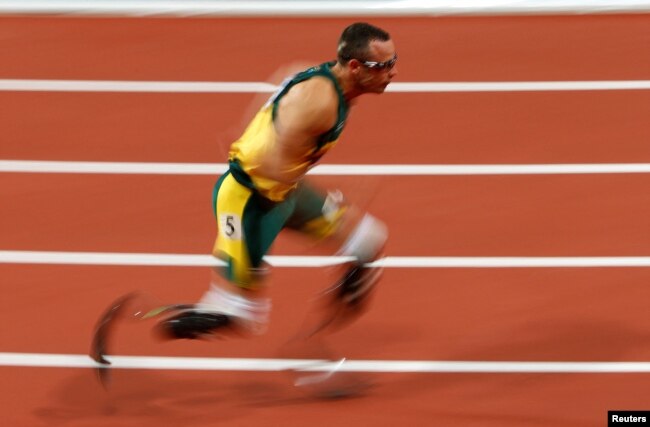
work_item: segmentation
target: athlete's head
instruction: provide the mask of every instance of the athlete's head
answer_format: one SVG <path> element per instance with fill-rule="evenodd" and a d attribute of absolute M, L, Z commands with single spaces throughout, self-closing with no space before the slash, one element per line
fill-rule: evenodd
<path fill-rule="evenodd" d="M 387 32 L 367 23 L 355 23 L 344 29 L 339 41 L 337 55 L 338 63 L 348 68 L 358 91 L 363 93 L 368 92 L 382 93 L 393 78 L 397 73 L 395 66 L 397 58 L 394 44 Z"/>

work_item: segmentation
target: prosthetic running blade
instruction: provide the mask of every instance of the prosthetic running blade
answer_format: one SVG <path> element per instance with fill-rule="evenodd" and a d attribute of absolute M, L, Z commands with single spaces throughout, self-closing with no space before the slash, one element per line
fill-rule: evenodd
<path fill-rule="evenodd" d="M 100 364 L 96 369 L 97 376 L 102 385 L 106 387 L 110 380 L 109 370 L 106 367 L 112 363 L 105 357 L 108 353 L 108 347 L 109 341 L 115 327 L 117 321 L 121 316 L 124 311 L 125 306 L 136 297 L 135 294 L 127 294 L 114 301 L 102 315 L 97 323 L 91 346 L 90 357 Z"/>
<path fill-rule="evenodd" d="M 111 363 L 107 358 L 109 352 L 110 344 L 118 324 L 124 319 L 128 319 L 135 320 L 153 318 L 173 310 L 187 309 L 188 305 L 184 304 L 151 307 L 152 303 L 149 298 L 139 293 L 130 293 L 119 298 L 112 303 L 102 315 L 97 323 L 91 344 L 90 357 L 99 364 L 96 369 L 97 375 L 101 384 L 106 388 L 110 381 L 110 371 L 109 367 Z"/>

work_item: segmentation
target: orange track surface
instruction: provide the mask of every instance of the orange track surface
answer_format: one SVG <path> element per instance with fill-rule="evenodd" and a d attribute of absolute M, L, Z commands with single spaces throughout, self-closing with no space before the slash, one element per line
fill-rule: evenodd
<path fill-rule="evenodd" d="M 88 369 L 0 368 L 0 424 L 10 426 L 169 426 L 182 425 L 383 426 L 406 425 L 465 426 L 604 426 L 607 409 L 648 409 L 648 374 L 376 374 L 371 394 L 355 399 L 327 402 L 306 399 L 288 386 L 282 373 L 117 371 L 113 391 L 104 393 Z M 331 338 L 349 359 L 407 360 L 650 361 L 648 308 L 650 271 L 646 268 L 518 269 L 421 269 L 388 269 L 372 310 L 354 326 Z M 650 178 L 646 175 L 568 175 L 564 176 L 370 177 L 315 177 L 318 182 L 356 197 L 391 226 L 390 256 L 649 256 Z M 605 163 L 650 161 L 649 91 L 444 94 L 391 94 L 362 100 L 353 112 L 349 128 L 327 163 Z M 277 67 L 296 59 L 318 61 L 330 58 L 339 31 L 350 20 L 332 19 L 291 20 L 0 18 L 0 78 L 219 81 L 262 81 Z M 396 39 L 401 81 L 650 80 L 650 15 L 405 19 L 377 19 Z M 1 174 L 0 185 L 0 250 L 209 253 L 214 235 L 209 198 L 214 177 L 109 175 Z M 239 131 L 241 118 L 252 95 L 94 94 L 0 92 L 0 159 L 199 162 L 222 162 L 228 142 Z M 205 289 L 209 272 L 200 268 L 64 266 L 0 264 L 3 297 L 0 301 L 0 352 L 86 353 L 96 316 L 113 297 L 137 288 L 150 292 L 164 301 L 194 301 Z M 272 275 L 273 316 L 270 332 L 259 339 L 161 344 L 152 340 L 147 328 L 135 326 L 119 336 L 118 354 L 223 357 L 276 357 L 309 308 L 304 303 L 330 279 L 307 268 L 279 268 Z M 273 253 L 297 254 L 313 248 L 283 236 Z"/>

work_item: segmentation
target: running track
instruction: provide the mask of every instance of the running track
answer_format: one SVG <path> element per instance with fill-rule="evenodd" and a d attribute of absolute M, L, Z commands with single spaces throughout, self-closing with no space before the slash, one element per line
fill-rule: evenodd
<path fill-rule="evenodd" d="M 648 409 L 648 368 L 626 373 L 391 372 L 371 375 L 376 386 L 361 398 L 327 402 L 306 399 L 289 387 L 285 373 L 268 371 L 117 370 L 114 388 L 107 394 L 96 383 L 90 369 L 70 367 L 18 367 L 6 362 L 1 367 L 1 421 L 10 426 L 338 425 L 533 426 L 603 426 L 609 409 Z M 331 338 L 333 345 L 351 361 L 650 362 L 649 268 L 523 268 L 389 268 L 371 311 L 355 325 Z M 398 176 L 313 176 L 314 181 L 343 190 L 386 220 L 391 228 L 390 257 L 649 257 L 650 174 L 625 174 Z M 362 99 L 355 108 L 343 141 L 326 160 L 328 164 L 455 164 L 650 163 L 650 91 L 646 90 L 393 93 Z M 263 82 L 280 65 L 299 59 L 314 62 L 330 58 L 339 30 L 350 21 L 339 19 L 117 19 L 0 17 L 0 79 L 237 82 Z M 208 254 L 215 234 L 210 209 L 211 175 L 0 173 L 0 251 Z M 650 79 L 650 15 L 380 19 L 373 21 L 389 30 L 398 44 L 400 82 L 638 81 Z M 255 94 L 8 91 L 0 91 L 0 160 L 219 163 Z M 1 262 L 0 352 L 7 353 L 86 355 L 95 318 L 112 298 L 134 289 L 149 291 L 165 301 L 192 301 L 202 293 L 208 280 L 207 268 L 177 267 L 26 264 Z M 283 344 L 305 316 L 311 295 L 328 283 L 327 268 L 275 268 L 272 280 L 273 322 L 268 334 L 258 339 L 203 343 L 157 343 L 146 328 L 135 324 L 121 336 L 115 353 L 123 355 L 221 358 L 278 358 Z M 320 255 L 310 244 L 281 237 L 274 255 Z"/>

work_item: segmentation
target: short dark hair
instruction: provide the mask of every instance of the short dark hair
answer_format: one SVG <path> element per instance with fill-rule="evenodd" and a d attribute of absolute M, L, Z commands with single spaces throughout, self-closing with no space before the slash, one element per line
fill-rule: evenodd
<path fill-rule="evenodd" d="M 390 40 L 390 35 L 385 31 L 368 23 L 362 22 L 357 22 L 344 29 L 339 40 L 337 52 L 337 59 L 339 63 L 345 64 L 351 59 L 367 60 L 368 50 L 370 42 L 375 40 L 382 41 L 386 41 Z"/>

